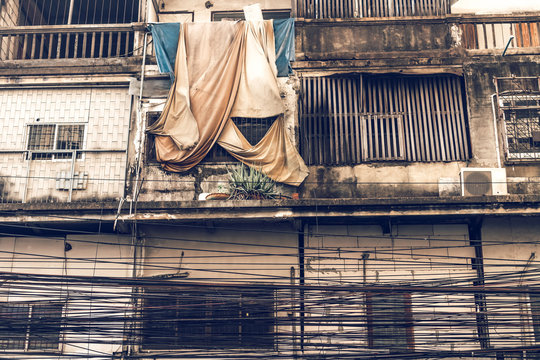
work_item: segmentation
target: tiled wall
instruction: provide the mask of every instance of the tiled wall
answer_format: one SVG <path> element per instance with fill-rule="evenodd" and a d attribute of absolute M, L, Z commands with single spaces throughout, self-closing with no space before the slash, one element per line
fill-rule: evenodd
<path fill-rule="evenodd" d="M 28 160 L 24 152 L 28 134 L 28 124 L 60 123 L 80 123 L 86 125 L 85 137 L 83 150 L 106 150 L 108 151 L 84 153 L 81 159 L 75 161 L 74 172 L 87 174 L 87 180 L 83 190 L 73 190 L 72 200 L 87 200 L 120 198 L 123 194 L 126 158 L 127 134 L 129 127 L 131 100 L 126 88 L 90 88 L 50 89 L 24 89 L 0 90 L 0 180 L 0 202 L 37 201 L 66 201 L 68 197 L 68 190 L 56 190 L 58 177 L 60 173 L 71 174 L 72 160 Z"/>

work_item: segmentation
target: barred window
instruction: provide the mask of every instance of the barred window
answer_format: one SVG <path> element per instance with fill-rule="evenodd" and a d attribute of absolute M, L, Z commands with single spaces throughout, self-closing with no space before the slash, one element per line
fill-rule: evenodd
<path fill-rule="evenodd" d="M 68 159 L 72 158 L 72 150 L 79 150 L 83 148 L 85 125 L 79 124 L 33 124 L 28 126 L 28 135 L 27 150 L 31 151 L 33 160 Z M 82 158 L 82 153 L 77 151 L 77 159 Z M 68 152 L 63 152 L 60 150 L 71 150 Z"/>
<path fill-rule="evenodd" d="M 470 158 L 470 150 L 463 86 L 460 78 L 456 76 L 388 76 L 347 74 L 333 77 L 305 77 L 302 82 L 303 89 L 299 107 L 300 109 L 301 152 L 304 159 L 309 165 L 342 165 L 378 161 L 462 161 Z"/>
<path fill-rule="evenodd" d="M 412 350 L 414 346 L 410 294 L 403 294 L 369 293 L 366 298 L 368 333 L 369 348 L 380 348 L 389 349 L 395 351 Z"/>
<path fill-rule="evenodd" d="M 232 119 L 235 124 L 250 144 L 255 145 L 265 136 L 269 129 L 277 118 L 277 117 L 262 118 L 246 118 L 236 117 Z M 227 162 L 236 162 L 238 161 L 216 142 L 204 159 L 203 158 L 202 163 Z M 155 136 L 148 133 L 146 143 L 146 159 L 147 163 L 156 163 Z M 149 126 L 159 119 L 161 112 L 149 112 L 147 115 L 147 125 Z"/>
<path fill-rule="evenodd" d="M 506 138 L 506 155 L 507 159 L 512 161 L 529 160 L 540 160 L 540 77 L 524 77 L 522 78 L 496 78 L 500 119 L 502 120 Z"/>
<path fill-rule="evenodd" d="M 263 138 L 276 119 L 276 117 L 264 118 L 246 118 L 236 117 L 231 119 L 251 145 L 255 145 Z M 202 162 L 236 162 L 237 160 L 224 149 L 216 143 Z"/>
<path fill-rule="evenodd" d="M 19 350 L 59 350 L 62 312 L 62 304 L 44 303 L 0 303 L 0 349 Z"/>
<path fill-rule="evenodd" d="M 143 320 L 142 339 L 143 347 L 150 350 L 184 348 L 274 348 L 274 297 L 273 292 L 249 291 L 236 292 L 215 288 L 206 290 L 194 289 L 185 289 L 179 290 L 169 289 L 158 292 L 146 293 L 143 303 Z"/>
<path fill-rule="evenodd" d="M 213 21 L 221 21 L 225 20 L 232 21 L 245 20 L 244 11 L 214 11 L 211 16 Z M 290 10 L 262 10 L 263 15 L 263 19 L 267 20 L 270 19 L 281 19 L 290 18 Z"/>

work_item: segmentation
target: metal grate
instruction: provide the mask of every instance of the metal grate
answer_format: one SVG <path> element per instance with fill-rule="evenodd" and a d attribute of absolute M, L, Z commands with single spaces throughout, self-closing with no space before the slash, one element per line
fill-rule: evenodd
<path fill-rule="evenodd" d="M 264 137 L 269 129 L 277 118 L 278 117 L 262 118 L 242 118 L 238 117 L 232 119 L 242 134 L 243 134 L 250 144 L 255 145 Z M 216 143 L 212 148 L 203 161 L 204 162 L 236 162 L 237 160 L 224 149 Z"/>
<path fill-rule="evenodd" d="M 232 118 L 235 124 L 251 145 L 255 145 L 264 137 L 269 129 L 277 118 L 278 117 L 272 117 L 268 118 Z M 203 163 L 222 162 L 234 162 L 238 161 L 224 149 L 216 143 L 214 145 L 206 156 L 202 161 Z M 156 163 L 155 141 L 153 134 L 147 134 L 146 149 L 146 159 L 147 163 Z M 159 119 L 161 112 L 149 112 L 147 115 L 147 122 L 148 126 L 152 124 Z"/>
<path fill-rule="evenodd" d="M 497 78 L 497 85 L 500 113 L 504 122 L 504 127 L 506 135 L 506 147 L 507 158 L 513 160 L 531 160 L 540 159 L 540 77 L 529 77 L 527 78 Z"/>
<path fill-rule="evenodd" d="M 197 347 L 230 348 L 239 347 L 270 348 L 274 347 L 274 297 L 273 292 L 233 292 L 221 289 L 210 289 L 206 292 L 185 289 L 171 296 L 163 293 L 147 293 L 144 299 L 142 341 L 144 348 L 152 350 Z"/>
<path fill-rule="evenodd" d="M 469 157 L 468 133 L 461 80 L 453 76 L 411 77 L 393 77 L 358 75 L 347 75 L 339 77 L 307 77 L 303 79 L 303 97 L 300 104 L 301 114 L 301 150 L 305 161 L 311 165 L 329 165 L 354 164 L 371 161 L 405 160 L 410 161 L 449 161 L 464 160 Z"/>
<path fill-rule="evenodd" d="M 0 349 L 25 349 L 25 346 L 29 313 L 29 306 L 26 304 L 0 304 Z"/>
<path fill-rule="evenodd" d="M 225 20 L 232 21 L 245 20 L 244 11 L 214 11 L 211 16 L 213 21 L 221 21 Z M 272 19 L 283 19 L 290 18 L 291 14 L 290 10 L 262 10 L 263 19 L 267 20 Z"/>
<path fill-rule="evenodd" d="M 63 306 L 61 304 L 41 303 L 43 304 L 0 304 L 0 349 L 35 350 L 57 350 L 59 347 L 59 341 L 61 328 L 62 310 Z"/>
<path fill-rule="evenodd" d="M 413 345 L 413 334 L 412 319 L 410 299 L 404 294 L 394 294 L 377 293 L 373 294 L 367 294 L 366 298 L 367 312 L 368 340 L 370 348 L 381 348 L 395 350 L 402 350 L 412 349 Z"/>
<path fill-rule="evenodd" d="M 30 320 L 28 342 L 28 350 L 45 349 L 49 349 L 54 350 L 59 348 L 59 340 L 61 328 L 62 310 L 62 304 L 33 304 L 31 310 L 32 310 Z"/>
<path fill-rule="evenodd" d="M 78 125 L 42 124 L 37 125 L 29 125 L 27 149 L 31 151 L 33 160 L 62 159 L 71 159 L 73 155 L 71 150 L 76 150 L 83 148 L 84 135 L 85 125 Z M 77 158 L 81 158 L 83 153 L 77 153 Z M 62 152 L 58 150 L 70 150 L 69 152 Z"/>
<path fill-rule="evenodd" d="M 348 18 L 381 17 L 414 16 L 425 16 L 444 15 L 450 13 L 450 2 L 447 0 L 424 0 L 420 1 L 416 0 L 345 0 L 297 0 L 297 17 L 304 18 L 322 19 L 327 18 Z"/>

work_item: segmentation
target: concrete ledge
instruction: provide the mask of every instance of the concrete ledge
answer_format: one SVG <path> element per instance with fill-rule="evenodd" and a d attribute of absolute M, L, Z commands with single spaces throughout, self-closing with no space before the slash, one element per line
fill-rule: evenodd
<path fill-rule="evenodd" d="M 503 196 L 468 197 L 413 197 L 391 198 L 343 199 L 262 200 L 245 200 L 162 202 L 140 202 L 135 206 L 125 202 L 119 211 L 119 202 L 70 203 L 0 204 L 0 222 L 48 222 L 99 221 L 138 221 L 145 222 L 161 220 L 182 222 L 211 221 L 288 220 L 324 218 L 344 219 L 418 217 L 437 217 L 452 218 L 478 216 L 505 216 L 512 215 L 521 216 L 540 215 L 540 195 L 509 195 Z"/>

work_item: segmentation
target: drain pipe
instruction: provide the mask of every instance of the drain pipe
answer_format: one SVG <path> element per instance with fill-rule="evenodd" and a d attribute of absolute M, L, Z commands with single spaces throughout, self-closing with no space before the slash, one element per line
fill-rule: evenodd
<path fill-rule="evenodd" d="M 494 135 L 496 152 L 497 160 L 497 164 L 498 168 L 502 168 L 501 161 L 500 151 L 499 144 L 498 136 L 497 117 L 497 112 L 495 103 L 495 99 L 498 95 L 496 94 L 491 95 L 493 118 Z"/>
<path fill-rule="evenodd" d="M 147 39 L 149 33 L 145 32 L 143 44 L 143 59 L 141 71 L 141 78 L 140 85 L 139 98 L 137 108 L 137 117 L 138 127 L 137 131 L 138 143 L 138 149 L 136 149 L 136 161 L 135 168 L 136 176 L 132 196 L 132 202 L 137 201 L 138 193 L 138 185 L 140 176 L 141 166 L 140 166 L 142 155 L 142 146 L 144 137 L 145 125 L 142 116 L 142 105 L 143 91 L 145 75 L 145 71 L 147 48 Z M 132 212 L 132 206 L 130 206 L 130 216 Z"/>

